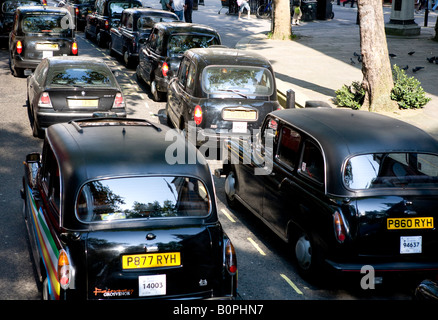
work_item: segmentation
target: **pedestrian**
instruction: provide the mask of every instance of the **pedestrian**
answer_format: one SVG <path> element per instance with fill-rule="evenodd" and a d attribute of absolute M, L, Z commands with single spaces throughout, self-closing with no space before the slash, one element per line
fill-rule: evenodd
<path fill-rule="evenodd" d="M 185 0 L 173 0 L 173 7 L 174 13 L 178 16 L 179 20 L 183 21 L 184 19 L 184 8 Z"/>
<path fill-rule="evenodd" d="M 250 7 L 247 0 L 237 0 L 237 4 L 239 7 L 238 17 L 239 21 L 241 18 L 241 14 L 245 8 L 246 10 L 247 8 L 248 15 L 248 19 L 250 19 Z"/>
<path fill-rule="evenodd" d="M 343 6 L 345 6 L 345 4 L 351 2 L 351 8 L 353 8 L 354 4 L 354 2 L 357 0 L 347 0 L 343 2 Z"/>
<path fill-rule="evenodd" d="M 300 25 L 300 20 L 302 16 L 302 12 L 299 5 L 298 5 L 293 8 L 294 12 L 292 19 L 292 25 Z"/>
<path fill-rule="evenodd" d="M 160 0 L 160 2 L 162 6 L 162 10 L 164 10 L 171 11 L 172 9 L 172 1 L 170 0 Z"/>
<path fill-rule="evenodd" d="M 193 4 L 193 0 L 185 0 L 184 11 L 184 18 L 186 22 L 191 23 L 192 23 L 192 18 Z"/>
<path fill-rule="evenodd" d="M 438 5 L 438 0 L 436 0 L 434 6 L 432 7 L 432 11 L 435 11 Z"/>

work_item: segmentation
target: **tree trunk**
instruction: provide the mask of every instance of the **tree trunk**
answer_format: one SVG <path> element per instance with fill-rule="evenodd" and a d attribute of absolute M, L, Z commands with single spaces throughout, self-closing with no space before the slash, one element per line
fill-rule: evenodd
<path fill-rule="evenodd" d="M 273 0 L 273 7 L 272 18 L 273 28 L 272 39 L 279 40 L 290 40 L 291 34 L 291 23 L 290 6 L 290 2 L 287 0 Z"/>
<path fill-rule="evenodd" d="M 365 100 L 361 108 L 371 111 L 394 111 L 398 109 L 397 103 L 389 98 L 394 85 L 389 57 L 383 18 L 382 0 L 358 0 L 358 6 L 360 30 L 360 36 L 361 52 L 363 60 L 362 65 L 363 80 L 362 85 L 366 91 Z"/>

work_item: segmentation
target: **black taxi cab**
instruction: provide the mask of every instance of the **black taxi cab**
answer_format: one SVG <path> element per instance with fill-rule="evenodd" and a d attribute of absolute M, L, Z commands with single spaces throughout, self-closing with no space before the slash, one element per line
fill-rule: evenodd
<path fill-rule="evenodd" d="M 26 70 L 30 74 L 44 58 L 55 56 L 74 55 L 78 55 L 78 46 L 75 38 L 74 23 L 68 10 L 64 8 L 45 6 L 34 6 L 18 7 L 15 13 L 13 28 L 9 36 L 9 55 L 10 67 L 14 75 L 18 77 L 23 76 Z"/>
<path fill-rule="evenodd" d="M 240 147 L 238 141 L 229 141 L 228 146 L 230 151 L 222 169 L 217 172 L 226 175 L 225 189 L 227 200 L 230 205 L 242 204 L 258 217 L 283 240 L 291 244 L 291 250 L 303 275 L 317 275 L 322 269 L 346 272 L 360 272 L 363 266 L 371 265 L 376 273 L 408 271 L 438 271 L 438 257 L 436 249 L 438 244 L 437 220 L 438 192 L 438 142 L 427 133 L 414 126 L 393 118 L 369 112 L 322 108 L 290 109 L 273 112 L 266 117 L 256 141 L 250 148 Z"/>
<path fill-rule="evenodd" d="M 169 11 L 146 8 L 132 8 L 123 10 L 119 25 L 118 25 L 110 29 L 111 39 L 109 46 L 111 55 L 115 53 L 123 57 L 123 59 L 125 66 L 130 67 L 136 66 L 138 59 L 140 42 L 145 42 L 149 36 L 153 25 L 158 22 L 163 22 L 180 21 L 176 14 Z"/>
<path fill-rule="evenodd" d="M 172 162 L 166 155 L 167 148 L 197 153 L 196 149 L 175 134 L 176 139 L 166 139 L 169 129 L 165 126 L 138 119 L 98 117 L 51 125 L 47 130 L 42 152 L 29 154 L 25 159 L 22 196 L 24 200 L 24 216 L 38 277 L 43 284 L 42 295 L 44 299 L 158 299 L 230 299 L 236 296 L 237 284 L 237 261 L 233 245 L 223 230 L 218 219 L 213 179 L 207 163 L 198 155 L 198 161 L 185 164 Z"/>
<path fill-rule="evenodd" d="M 141 47 L 139 53 L 139 63 L 136 70 L 137 77 L 149 85 L 154 101 L 161 101 L 165 99 L 170 79 L 176 74 L 185 51 L 194 48 L 204 48 L 221 44 L 221 39 L 219 33 L 214 28 L 204 25 L 191 23 L 175 22 L 161 22 L 155 24 L 147 41 Z"/>
<path fill-rule="evenodd" d="M 110 31 L 112 27 L 114 27 L 118 25 L 123 11 L 124 9 L 136 7 L 142 7 L 142 2 L 139 0 L 96 0 L 95 5 L 95 11 L 87 15 L 86 20 L 86 24 L 84 30 L 84 34 L 86 38 L 94 38 L 100 47 L 106 47 L 111 39 Z"/>
<path fill-rule="evenodd" d="M 255 130 L 259 129 L 266 115 L 270 112 L 280 109 L 280 105 L 278 101 L 274 71 L 269 60 L 259 54 L 243 50 L 214 46 L 216 47 L 192 49 L 185 52 L 178 73 L 169 83 L 166 108 L 168 124 L 189 133 L 188 129 L 196 134 L 196 145 L 206 144 L 216 145 L 225 138 L 231 136 L 248 136 Z M 189 122 L 194 127 L 189 128 Z"/>

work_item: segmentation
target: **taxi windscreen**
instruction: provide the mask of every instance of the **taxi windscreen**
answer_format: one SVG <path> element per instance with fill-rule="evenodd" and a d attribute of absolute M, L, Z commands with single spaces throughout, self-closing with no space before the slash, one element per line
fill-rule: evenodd
<path fill-rule="evenodd" d="M 438 188 L 438 155 L 417 153 L 375 153 L 355 156 L 347 161 L 344 171 L 344 183 L 348 188 L 356 190 L 360 189 L 383 188 Z"/>
<path fill-rule="evenodd" d="M 78 219 L 85 222 L 114 221 L 118 220 L 187 217 L 204 217 L 209 214 L 210 204 L 210 198 L 206 188 L 200 180 L 194 178 L 177 176 L 170 177 L 166 176 L 140 177 L 117 178 L 93 181 L 87 183 L 81 188 L 76 203 L 76 212 Z"/>

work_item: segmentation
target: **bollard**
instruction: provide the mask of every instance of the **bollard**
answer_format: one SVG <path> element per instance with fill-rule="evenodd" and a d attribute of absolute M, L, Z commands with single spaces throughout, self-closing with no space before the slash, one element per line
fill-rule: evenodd
<path fill-rule="evenodd" d="M 295 108 L 295 92 L 291 89 L 290 89 L 286 91 L 286 108 L 288 109 Z"/>

